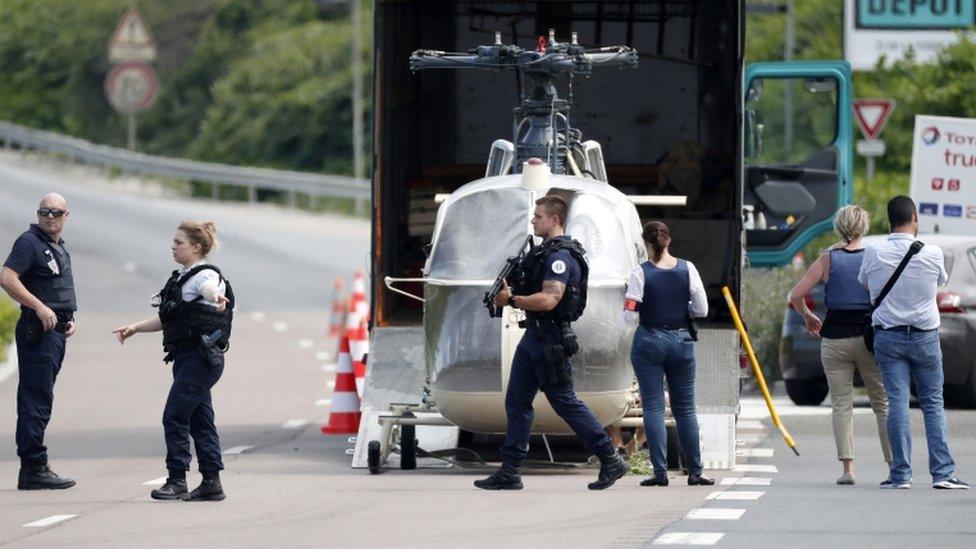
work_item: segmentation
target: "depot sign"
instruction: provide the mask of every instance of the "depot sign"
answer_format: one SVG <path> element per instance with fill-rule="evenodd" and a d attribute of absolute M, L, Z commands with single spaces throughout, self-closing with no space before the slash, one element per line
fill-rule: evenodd
<path fill-rule="evenodd" d="M 972 0 L 845 0 L 845 57 L 855 70 L 872 70 L 883 55 L 888 62 L 902 57 L 908 48 L 913 48 L 919 61 L 930 61 L 943 47 L 956 41 L 954 31 L 967 29 L 976 23 L 976 2 Z"/>
<path fill-rule="evenodd" d="M 917 115 L 915 119 L 911 177 L 911 196 L 918 206 L 919 214 L 920 232 L 937 232 L 953 234 L 972 234 L 976 229 L 976 119 L 970 119 Z"/>

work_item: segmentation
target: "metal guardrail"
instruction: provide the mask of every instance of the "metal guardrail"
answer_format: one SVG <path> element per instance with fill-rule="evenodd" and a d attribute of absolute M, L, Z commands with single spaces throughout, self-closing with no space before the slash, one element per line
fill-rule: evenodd
<path fill-rule="evenodd" d="M 363 201 L 368 201 L 371 196 L 370 180 L 350 177 L 258 168 L 240 167 L 214 163 L 149 155 L 109 146 L 95 144 L 81 139 L 0 121 L 0 140 L 5 146 L 61 154 L 80 162 L 101 167 L 116 168 L 125 172 L 166 177 L 189 181 L 199 181 L 213 183 L 215 197 L 219 196 L 219 185 L 224 184 L 247 187 L 249 200 L 256 201 L 257 189 L 268 189 L 288 193 L 289 204 L 294 205 L 295 193 L 305 193 L 312 197 L 334 197 L 355 199 L 358 211 Z"/>

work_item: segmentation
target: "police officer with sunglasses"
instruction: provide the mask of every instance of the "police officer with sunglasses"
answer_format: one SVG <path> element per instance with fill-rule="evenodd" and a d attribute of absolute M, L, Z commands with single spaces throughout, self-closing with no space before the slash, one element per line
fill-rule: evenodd
<path fill-rule="evenodd" d="M 66 341 L 75 331 L 74 313 L 77 307 L 71 265 L 71 259 L 60 233 L 69 215 L 65 198 L 54 192 L 43 197 L 37 211 L 38 221 L 17 239 L 0 272 L 0 287 L 22 307 L 15 331 L 19 372 L 17 407 L 16 441 L 21 465 L 18 481 L 18 490 L 65 489 L 76 485 L 74 480 L 58 476 L 49 468 L 43 435 L 51 415 L 54 385 L 65 355 Z"/>

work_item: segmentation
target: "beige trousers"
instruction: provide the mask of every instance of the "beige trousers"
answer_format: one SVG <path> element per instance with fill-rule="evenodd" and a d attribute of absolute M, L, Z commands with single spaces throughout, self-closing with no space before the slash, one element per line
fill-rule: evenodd
<path fill-rule="evenodd" d="M 885 461 L 890 464 L 892 460 L 891 449 L 887 431 L 888 402 L 881 373 L 872 354 L 867 350 L 861 337 L 840 339 L 821 339 L 821 358 L 831 395 L 833 432 L 839 460 L 854 458 L 853 430 L 853 380 L 855 368 L 859 371 L 864 382 L 877 423 L 881 447 Z"/>

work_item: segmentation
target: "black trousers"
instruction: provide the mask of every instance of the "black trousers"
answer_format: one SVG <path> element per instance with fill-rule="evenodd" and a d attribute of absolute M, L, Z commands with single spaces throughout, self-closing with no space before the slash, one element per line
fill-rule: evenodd
<path fill-rule="evenodd" d="M 571 381 L 559 385 L 543 384 L 541 380 L 544 376 L 544 339 L 528 329 L 517 347 L 513 361 L 505 400 L 507 427 L 505 443 L 500 449 L 503 463 L 518 469 L 526 458 L 534 414 L 533 401 L 540 388 L 556 413 L 565 421 L 584 444 L 587 451 L 601 457 L 612 455 L 615 450 L 608 434 L 589 408 L 577 397 Z M 570 364 L 567 358 L 564 368 L 570 369 Z"/>
<path fill-rule="evenodd" d="M 223 469 L 219 437 L 216 429 L 211 396 L 211 389 L 222 376 L 223 364 L 213 368 L 207 364 L 196 347 L 174 353 L 173 374 L 174 379 L 164 408 L 163 423 L 167 451 L 166 464 L 168 470 L 189 470 L 191 461 L 190 438 L 194 441 L 199 470 L 203 472 L 215 472 Z"/>
<path fill-rule="evenodd" d="M 47 464 L 47 449 L 44 443 L 44 434 L 52 413 L 54 385 L 65 356 L 66 339 L 63 334 L 53 331 L 44 334 L 39 343 L 33 344 L 27 341 L 26 333 L 27 319 L 22 315 L 16 324 L 15 337 L 17 348 L 19 375 L 17 399 L 17 408 L 16 441 L 22 466 L 35 466 Z"/>

